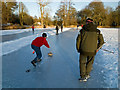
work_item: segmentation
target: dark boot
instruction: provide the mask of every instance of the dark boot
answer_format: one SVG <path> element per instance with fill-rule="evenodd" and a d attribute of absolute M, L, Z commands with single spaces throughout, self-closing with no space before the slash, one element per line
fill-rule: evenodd
<path fill-rule="evenodd" d="M 42 61 L 42 59 L 37 59 L 37 63 L 38 62 Z"/>
<path fill-rule="evenodd" d="M 32 63 L 35 68 L 36 66 L 35 62 L 36 63 L 34 60 L 30 62 Z"/>
<path fill-rule="evenodd" d="M 86 82 L 87 80 L 86 76 L 85 78 L 79 78 L 78 80 L 81 82 Z"/>
<path fill-rule="evenodd" d="M 86 79 L 89 79 L 90 77 L 89 73 L 87 76 L 86 74 Z"/>

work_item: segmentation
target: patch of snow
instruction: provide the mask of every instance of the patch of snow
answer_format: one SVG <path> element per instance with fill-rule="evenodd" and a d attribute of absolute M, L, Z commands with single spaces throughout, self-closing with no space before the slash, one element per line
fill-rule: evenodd
<path fill-rule="evenodd" d="M 15 51 L 27 45 L 31 44 L 32 40 L 36 38 L 37 37 L 42 35 L 42 32 L 38 33 L 36 33 L 36 34 L 21 38 L 16 40 L 8 41 L 1 43 L 0 42 L 0 46 L 2 46 L 2 50 L 0 50 L 1 55 L 4 55 Z M 47 33 L 49 38 L 50 35 L 56 35 L 56 30 L 51 30 L 50 32 L 50 28 L 46 33 Z M 64 27 L 63 32 L 70 30 L 70 28 L 65 28 Z M 11 33 L 8 34 L 13 34 L 14 29 L 13 31 L 12 29 Z M 62 33 L 60 31 L 59 29 L 59 33 Z M 28 31 L 28 29 L 24 30 L 27 31 Z M 17 33 L 20 33 L 18 30 Z M 11 31 L 7 31 L 9 32 Z M 15 32 L 16 34 L 16 31 Z"/>

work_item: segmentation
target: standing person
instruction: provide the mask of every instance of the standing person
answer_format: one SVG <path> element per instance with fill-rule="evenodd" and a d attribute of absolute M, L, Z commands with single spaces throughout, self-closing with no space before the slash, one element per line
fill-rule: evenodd
<path fill-rule="evenodd" d="M 77 31 L 79 27 L 79 23 L 77 26 Z"/>
<path fill-rule="evenodd" d="M 80 26 L 83 27 L 83 24 Z"/>
<path fill-rule="evenodd" d="M 61 32 L 63 32 L 63 24 L 61 24 Z"/>
<path fill-rule="evenodd" d="M 33 66 L 37 67 L 36 66 L 36 64 L 35 63 L 42 60 L 41 58 L 42 56 L 41 49 L 40 49 L 42 45 L 44 45 L 48 48 L 50 48 L 50 47 L 46 39 L 47 38 L 47 34 L 45 32 L 44 34 L 43 32 L 42 37 L 38 37 L 32 41 L 31 48 L 35 51 L 37 56 L 35 57 L 33 61 L 30 62 L 34 65 Z"/>
<path fill-rule="evenodd" d="M 32 30 L 34 35 L 34 25 L 32 25 Z"/>
<path fill-rule="evenodd" d="M 58 35 L 58 31 L 59 29 L 58 25 L 56 25 L 56 35 Z"/>
<path fill-rule="evenodd" d="M 80 77 L 82 77 L 78 80 L 83 81 L 87 81 L 87 80 L 90 76 L 90 74 L 94 60 L 94 57 L 98 51 L 102 46 L 104 43 L 103 35 L 101 34 L 100 30 L 98 30 L 96 25 L 94 25 L 93 20 L 89 18 L 86 20 L 86 26 L 85 24 L 81 30 L 80 29 L 80 34 L 78 34 L 76 41 L 76 47 L 78 52 L 80 53 L 79 62 L 80 68 L 79 66 L 80 70 Z"/>
<path fill-rule="evenodd" d="M 47 28 L 46 27 L 45 23 L 43 28 Z"/>

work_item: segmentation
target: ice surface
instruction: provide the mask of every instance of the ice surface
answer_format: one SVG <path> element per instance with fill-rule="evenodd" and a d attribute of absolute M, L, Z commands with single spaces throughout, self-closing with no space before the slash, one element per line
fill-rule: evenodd
<path fill-rule="evenodd" d="M 0 46 L 2 46 L 2 50 L 0 51 L 1 55 L 4 55 L 15 51 L 29 44 L 31 44 L 32 40 L 36 38 L 37 36 L 41 36 L 42 35 L 42 31 L 41 33 L 36 33 L 33 35 L 25 37 L 15 40 L 5 42 L 1 43 L 0 42 Z M 26 31 L 30 31 L 28 29 L 24 29 L 24 30 L 20 32 L 19 30 L 13 31 L 15 30 L 13 30 L 2 31 L 6 34 L 4 35 L 14 34 L 14 32 L 17 33 L 15 32 L 20 33 Z M 48 32 L 45 32 L 48 34 L 48 38 L 50 35 L 55 35 L 56 34 L 56 30 L 49 31 L 48 29 Z M 64 32 L 70 29 L 71 28 L 64 28 L 63 31 Z M 60 33 L 61 33 L 60 29 L 59 32 Z M 8 31 L 9 33 L 6 32 Z"/>
<path fill-rule="evenodd" d="M 47 57 L 45 55 L 45 53 L 48 53 L 48 49 L 47 49 L 43 47 L 42 50 L 44 51 L 43 54 L 44 61 L 39 65 L 39 68 L 35 69 L 33 72 L 29 73 L 25 73 L 25 68 L 30 66 L 30 60 L 33 58 L 32 51 L 30 48 L 30 44 L 33 39 L 40 35 L 41 35 L 41 33 L 37 33 L 33 35 L 28 36 L 15 40 L 5 42 L 1 43 L 3 49 L 2 53 L 3 57 L 3 65 L 4 63 L 3 70 L 3 87 L 6 88 L 57 88 L 117 88 L 118 86 L 118 29 L 114 28 L 99 28 L 101 31 L 104 37 L 106 43 L 103 45 L 103 49 L 106 49 L 114 52 L 114 54 L 110 53 L 106 51 L 100 50 L 95 57 L 95 61 L 93 66 L 93 70 L 91 73 L 91 78 L 85 83 L 81 83 L 77 81 L 77 80 L 79 76 L 79 68 L 78 70 L 79 65 L 77 60 L 79 59 L 78 53 L 76 51 L 75 46 L 75 42 L 78 31 L 71 30 L 60 35 L 56 36 L 55 37 L 56 32 L 55 29 L 47 31 L 48 35 L 51 38 L 47 38 L 51 46 L 51 50 L 53 54 L 53 58 Z M 71 28 L 65 28 L 64 31 L 66 31 L 70 29 Z M 5 35 L 10 34 L 14 34 L 12 33 L 8 33 Z"/>

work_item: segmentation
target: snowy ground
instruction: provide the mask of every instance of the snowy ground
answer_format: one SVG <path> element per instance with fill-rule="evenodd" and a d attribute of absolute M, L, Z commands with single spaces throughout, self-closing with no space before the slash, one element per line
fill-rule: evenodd
<path fill-rule="evenodd" d="M 99 58 L 101 58 L 99 62 L 103 64 L 100 65 L 104 68 L 103 69 L 101 72 L 106 74 L 105 79 L 106 82 L 109 82 L 111 88 L 115 86 L 119 87 L 118 86 L 118 29 L 110 28 L 103 28 L 101 29 L 100 29 L 104 37 L 105 42 L 106 42 L 103 47 L 103 49 L 106 49 L 110 51 L 114 52 L 114 54 L 104 51 L 98 53 L 98 54 L 100 53 L 102 54 L 98 57 L 97 58 L 101 57 Z"/>
<path fill-rule="evenodd" d="M 56 31 L 53 29 L 41 29 L 43 30 L 37 29 L 34 35 L 31 35 L 17 39 L 13 40 L 9 40 L 0 44 L 2 47 L 0 51 L 2 57 L 3 65 L 2 64 L 3 69 L 2 73 L 3 77 L 3 81 L 0 81 L 1 82 L 3 82 L 2 87 L 5 88 L 17 88 L 15 87 L 22 88 L 51 88 L 49 87 L 58 88 L 108 88 L 117 88 L 118 86 L 118 29 L 112 28 L 100 28 L 101 31 L 104 37 L 106 43 L 103 45 L 103 49 L 106 49 L 114 52 L 114 54 L 101 50 L 98 52 L 95 58 L 94 66 L 93 67 L 93 71 L 91 72 L 91 76 L 93 76 L 87 83 L 83 83 L 79 84 L 80 83 L 76 81 L 79 76 L 78 59 L 79 56 L 75 48 L 75 40 L 78 33 L 78 31 L 76 30 L 70 30 L 70 28 L 66 28 L 63 30 L 68 32 L 63 32 L 63 34 L 58 35 L 58 38 L 55 34 Z M 43 63 L 41 67 L 34 72 L 30 74 L 29 74 L 21 73 L 25 71 L 24 68 L 26 68 L 26 66 L 30 66 L 27 60 L 32 59 L 33 55 L 29 56 L 32 51 L 30 47 L 30 44 L 32 40 L 38 36 L 40 36 L 42 32 L 46 32 L 50 38 L 48 38 L 49 42 L 51 46 L 51 51 L 55 54 L 53 58 L 43 57 L 44 58 L 52 60 L 53 61 L 43 61 Z M 30 32 L 31 34 L 31 30 L 27 29 L 23 29 L 25 30 L 7 30 L 0 32 L 1 33 L 3 33 L 0 35 L 10 35 L 22 33 L 26 32 Z M 49 80 L 53 80 L 54 82 L 51 81 L 51 85 L 48 80 L 43 81 L 46 77 Z M 44 47 L 43 48 L 43 54 L 48 53 Z M 39 83 L 34 86 L 30 86 L 35 82 Z M 62 80 L 64 80 L 64 83 L 65 84 L 58 85 L 56 84 L 61 84 Z M 19 80 L 23 80 L 23 82 L 25 82 L 25 85 L 21 85 L 22 81 Z M 62 74 L 64 79 L 60 79 L 60 78 Z M 27 52 L 29 55 L 25 55 L 23 54 Z M 23 58 L 27 58 L 26 62 Z M 45 69 L 49 69 L 47 73 Z M 57 70 L 60 72 L 56 73 L 55 71 Z M 64 75 L 64 73 L 68 73 L 68 75 Z M 30 84 L 26 84 L 27 82 L 31 82 Z M 10 70 L 14 71 L 15 72 L 10 72 Z M 15 66 L 18 68 L 13 67 L 11 66 Z M 51 76 L 54 74 L 56 76 Z M 24 79 L 25 79 L 29 81 L 25 81 Z M 61 72 L 60 75 L 58 73 Z M 29 80 L 30 78 L 33 80 Z M 38 71 L 41 70 L 41 72 Z M 59 32 L 60 34 L 60 29 Z M 19 70 L 21 71 L 16 71 Z M 16 72 L 18 73 L 13 73 Z"/>
<path fill-rule="evenodd" d="M 4 55 L 15 51 L 29 44 L 31 43 L 29 42 L 33 42 L 31 41 L 37 37 L 37 36 L 41 36 L 41 34 L 45 31 L 43 30 L 47 30 L 45 29 L 34 29 L 41 32 L 37 33 L 36 34 L 36 31 L 34 35 L 32 35 L 18 39 L 10 41 L 4 42 L 2 43 L 1 41 L 0 46 L 2 46 L 2 50 L 0 50 L 0 54 L 1 52 L 3 56 Z M 20 29 L 16 30 L 8 30 L 0 31 L 3 33 L 0 35 L 11 35 L 9 34 L 13 35 L 11 34 L 16 34 L 24 32 L 29 32 L 32 30 L 28 29 L 18 30 Z M 48 38 L 50 35 L 55 35 L 56 34 L 56 30 L 53 29 L 52 31 L 49 31 L 49 29 L 47 29 L 48 31 L 45 32 L 48 34 Z M 68 30 L 71 28 L 65 28 L 63 31 L 63 32 Z M 59 32 L 60 33 L 61 33 L 60 29 Z M 22 41 L 22 45 L 21 43 Z"/>

